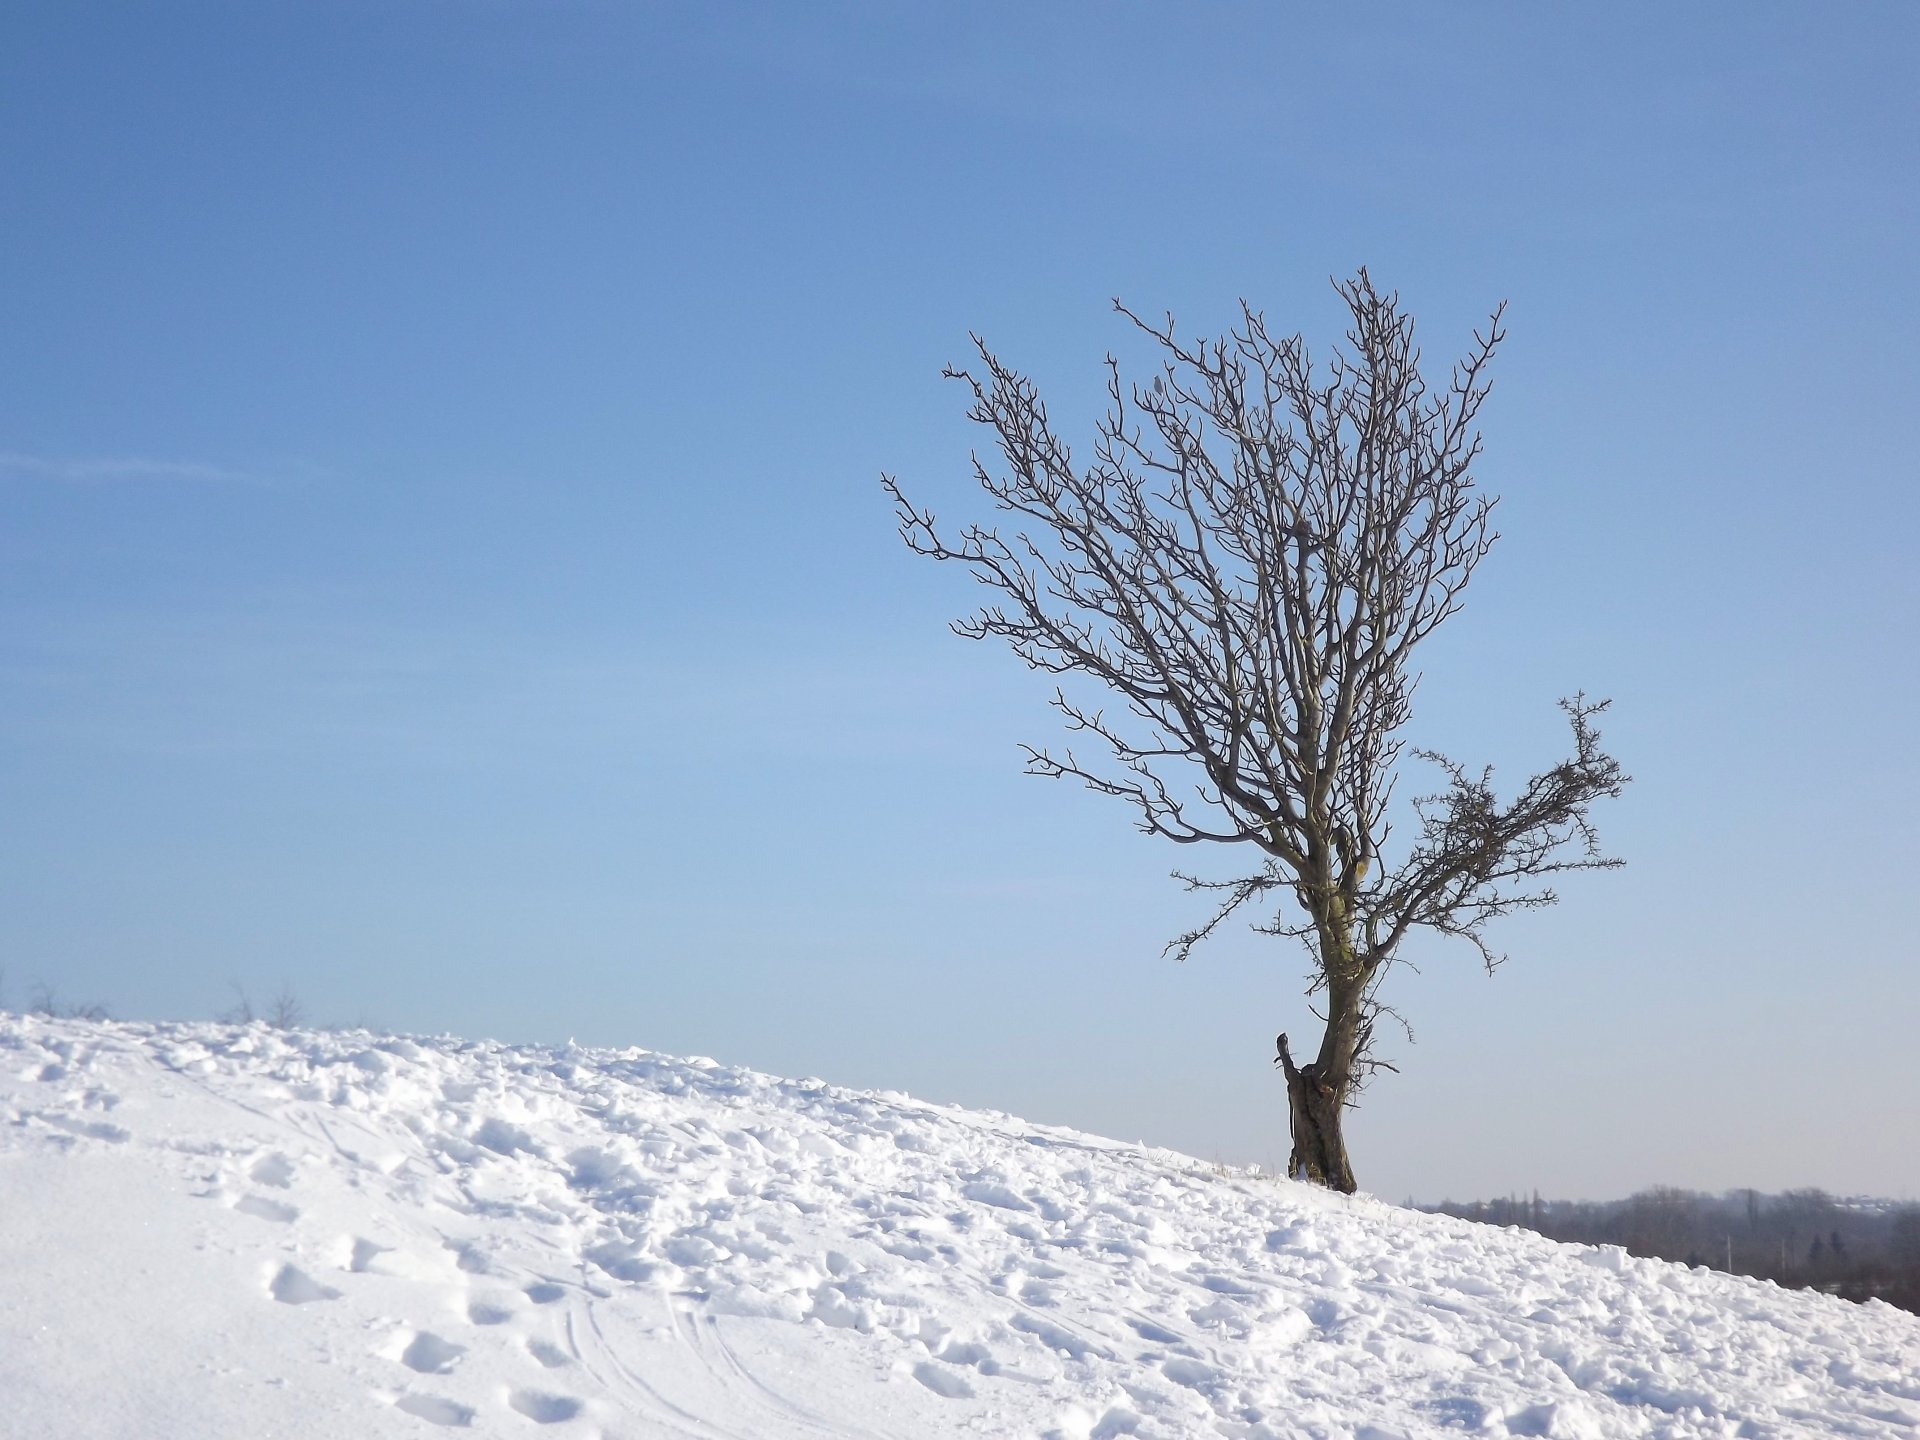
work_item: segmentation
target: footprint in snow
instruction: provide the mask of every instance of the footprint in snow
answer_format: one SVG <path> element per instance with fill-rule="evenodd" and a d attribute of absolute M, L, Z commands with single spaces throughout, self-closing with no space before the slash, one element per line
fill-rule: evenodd
<path fill-rule="evenodd" d="M 579 1414 L 584 1404 L 574 1397 L 528 1390 L 515 1390 L 508 1396 L 508 1403 L 515 1411 L 539 1424 L 554 1424 L 570 1420 Z"/>
<path fill-rule="evenodd" d="M 281 1267 L 270 1282 L 269 1291 L 275 1301 L 288 1304 L 303 1304 L 338 1299 L 341 1292 L 318 1282 L 297 1267 L 290 1264 Z"/>
<path fill-rule="evenodd" d="M 1174 1383 L 1196 1390 L 1205 1390 L 1213 1386 L 1219 1378 L 1218 1373 L 1210 1366 L 1195 1358 L 1176 1355 L 1165 1360 L 1161 1367 L 1162 1373 Z"/>
<path fill-rule="evenodd" d="M 456 1264 L 462 1272 L 472 1274 L 488 1274 L 492 1270 L 486 1255 L 467 1242 L 451 1239 L 443 1240 L 444 1247 L 454 1254 Z"/>
<path fill-rule="evenodd" d="M 463 1428 L 471 1425 L 476 1412 L 470 1408 L 438 1396 L 406 1394 L 394 1401 L 396 1408 L 436 1425 L 453 1428 Z"/>
<path fill-rule="evenodd" d="M 115 1144 L 124 1143 L 131 1139 L 131 1132 L 120 1126 L 101 1121 L 81 1121 L 62 1114 L 39 1113 L 23 1111 L 22 1115 L 30 1115 L 70 1135 Z"/>
<path fill-rule="evenodd" d="M 399 1357 L 400 1362 L 416 1372 L 424 1374 L 445 1374 L 450 1372 L 458 1361 L 466 1352 L 466 1347 L 448 1341 L 430 1332 L 422 1331 L 416 1333 Z"/>
<path fill-rule="evenodd" d="M 973 1397 L 975 1391 L 963 1376 L 932 1361 L 923 1361 L 915 1366 L 912 1373 L 919 1382 L 935 1393 L 949 1399 L 968 1399 Z"/>
<path fill-rule="evenodd" d="M 256 1160 L 249 1170 L 249 1177 L 254 1183 L 280 1189 L 290 1188 L 295 1172 L 294 1163 L 282 1154 L 273 1153 Z"/>
<path fill-rule="evenodd" d="M 1020 1295 L 1021 1303 L 1041 1308 L 1050 1308 L 1056 1305 L 1055 1288 L 1046 1282 L 1037 1280 L 1028 1280 L 1021 1286 Z"/>
<path fill-rule="evenodd" d="M 249 1194 L 242 1197 L 235 1202 L 232 1208 L 237 1212 L 275 1223 L 286 1224 L 299 1218 L 300 1212 L 297 1207 L 262 1196 Z"/>
<path fill-rule="evenodd" d="M 1129 1318 L 1127 1323 L 1142 1339 L 1158 1344 L 1177 1344 L 1181 1337 L 1166 1328 L 1146 1320 Z"/>

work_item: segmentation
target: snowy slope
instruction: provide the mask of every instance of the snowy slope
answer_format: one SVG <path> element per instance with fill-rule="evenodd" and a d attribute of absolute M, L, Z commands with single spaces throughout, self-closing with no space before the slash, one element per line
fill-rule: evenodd
<path fill-rule="evenodd" d="M 425 1437 L 456 1426 L 487 1436 L 755 1437 L 1313 1437 L 1920 1436 L 1920 1319 L 1900 1313 L 1420 1214 L 1017 1120 L 662 1056 L 201 1025 L 101 1024 L 0 1015 L 0 1435 L 26 1437 Z"/>

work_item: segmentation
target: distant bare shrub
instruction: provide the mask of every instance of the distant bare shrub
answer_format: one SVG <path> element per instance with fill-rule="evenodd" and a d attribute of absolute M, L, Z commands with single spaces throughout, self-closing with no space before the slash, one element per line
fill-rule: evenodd
<path fill-rule="evenodd" d="M 29 1006 L 29 1012 L 52 1018 L 75 1019 L 101 1021 L 110 1018 L 106 1005 L 99 1002 L 62 1002 L 51 985 L 43 980 L 37 982 Z"/>
<path fill-rule="evenodd" d="M 228 982 L 236 997 L 236 1004 L 216 1016 L 221 1023 L 245 1025 L 259 1020 L 276 1030 L 287 1030 L 301 1027 L 305 1022 L 306 1014 L 304 1005 L 288 983 L 284 983 L 264 1014 L 257 1013 L 251 1003 L 249 992 L 239 981 Z"/>

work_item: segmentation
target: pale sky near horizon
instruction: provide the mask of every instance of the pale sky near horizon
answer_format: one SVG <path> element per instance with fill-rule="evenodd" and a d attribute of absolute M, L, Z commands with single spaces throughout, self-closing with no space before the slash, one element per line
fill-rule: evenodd
<path fill-rule="evenodd" d="M 1198 912 L 1166 872 L 1206 860 L 1138 836 L 1112 801 L 1021 776 L 1018 744 L 1058 734 L 1042 685 L 1007 655 L 947 634 L 973 587 L 904 551 L 876 477 L 885 470 L 946 517 L 972 516 L 962 394 L 938 376 L 976 330 L 1038 382 L 1070 439 L 1088 434 L 1108 349 L 1136 357 L 1109 297 L 1216 332 L 1243 297 L 1323 346 L 1338 326 L 1327 278 L 1363 265 L 1401 294 L 1436 365 L 1504 298 L 1511 333 L 1482 422 L 1504 538 L 1425 664 L 1413 736 L 1513 780 L 1559 757 L 1561 694 L 1610 695 L 1605 735 L 1635 783 L 1597 819 L 1623 871 L 1568 878 L 1560 905 L 1492 932 L 1512 961 L 1489 980 L 1465 947 L 1419 946 L 1389 995 L 1415 1029 L 1351 1122 L 1360 1184 L 1391 1199 L 1802 1186 L 1920 1198 L 1920 976 L 1910 912 L 1920 847 L 1914 564 L 1920 12 L 1903 5 L 836 6 L 447 3 L 26 4 L 0 10 L 0 1005 L 21 1008 L 40 982 L 128 1017 L 204 1017 L 291 984 L 316 1021 L 652 1048 L 999 1109 L 1229 1160 L 1279 1163 L 1287 1149 L 1272 1035 L 1310 1031 L 1296 955 L 1239 931 L 1177 967 L 1159 952 Z"/>

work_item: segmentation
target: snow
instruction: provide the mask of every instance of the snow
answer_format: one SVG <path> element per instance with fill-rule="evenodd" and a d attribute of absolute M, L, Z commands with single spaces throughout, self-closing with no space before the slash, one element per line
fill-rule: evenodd
<path fill-rule="evenodd" d="M 121 1024 L 0 1015 L 0 1434 L 47 1437 L 520 1435 L 735 1440 L 792 1437 L 1207 1437 L 1408 1440 L 1427 1437 L 1920 1437 L 1920 1319 L 1897 1311 L 1401 1209 L 1017 1119 L 654 1054 L 195 1024 Z"/>

